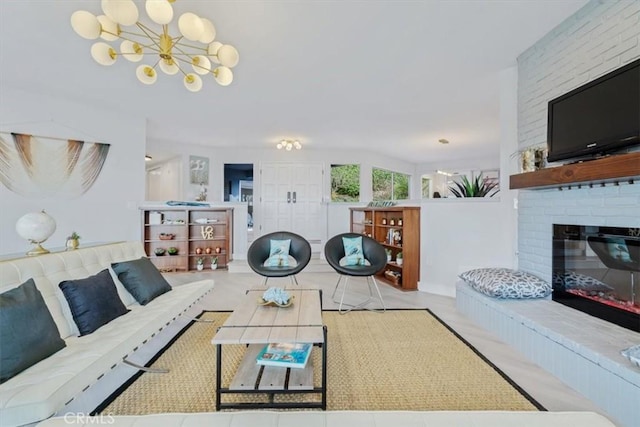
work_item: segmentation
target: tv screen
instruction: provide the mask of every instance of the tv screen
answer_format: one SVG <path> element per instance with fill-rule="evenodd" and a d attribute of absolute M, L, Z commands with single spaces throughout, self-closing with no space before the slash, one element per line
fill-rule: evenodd
<path fill-rule="evenodd" d="M 550 101 L 548 105 L 548 161 L 554 161 L 585 158 L 589 156 L 595 157 L 640 143 L 640 59 L 631 63 L 557 98 Z"/>

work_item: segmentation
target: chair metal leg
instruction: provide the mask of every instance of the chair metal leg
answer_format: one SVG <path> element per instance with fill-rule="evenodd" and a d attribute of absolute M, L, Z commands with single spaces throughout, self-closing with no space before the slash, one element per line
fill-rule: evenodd
<path fill-rule="evenodd" d="M 292 282 L 294 282 L 296 286 L 299 286 L 299 284 L 297 280 L 296 275 L 295 275 L 288 276 L 291 278 Z"/>
<path fill-rule="evenodd" d="M 339 304 L 338 310 L 340 314 L 345 314 L 355 309 L 361 308 L 370 311 L 384 313 L 386 308 L 376 281 L 373 276 L 367 276 L 366 279 L 369 290 L 369 297 L 365 300 L 355 305 L 346 303 L 344 303 L 344 299 L 348 285 L 349 276 L 345 276 L 345 281 L 341 297 L 339 301 L 335 300 L 335 295 L 340 282 L 343 276 L 340 275 L 332 296 L 334 302 Z M 366 307 L 367 305 L 375 300 L 373 290 L 375 288 L 377 296 L 382 308 L 380 309 L 375 309 Z M 350 307 L 345 310 L 342 307 Z"/>
<path fill-rule="evenodd" d="M 263 287 L 266 287 L 267 285 L 268 277 L 265 276 L 263 283 Z"/>

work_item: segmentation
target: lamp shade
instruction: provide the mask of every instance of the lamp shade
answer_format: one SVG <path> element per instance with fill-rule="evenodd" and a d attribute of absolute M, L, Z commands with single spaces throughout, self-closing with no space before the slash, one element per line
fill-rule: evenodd
<path fill-rule="evenodd" d="M 201 90 L 202 86 L 203 85 L 202 80 L 198 75 L 192 73 L 188 73 L 184 78 L 184 84 L 187 89 L 192 92 L 197 92 Z"/>
<path fill-rule="evenodd" d="M 137 43 L 128 40 L 124 40 L 121 44 L 120 48 L 122 56 L 126 59 L 132 62 L 138 62 L 142 60 L 143 56 L 143 51 L 141 46 Z"/>
<path fill-rule="evenodd" d="M 147 0 L 145 4 L 145 9 L 150 19 L 156 23 L 162 25 L 168 24 L 173 18 L 173 9 L 171 5 L 168 0 Z"/>
<path fill-rule="evenodd" d="M 78 10 L 71 15 L 71 25 L 74 31 L 83 38 L 91 40 L 97 39 L 100 35 L 101 31 L 101 25 L 97 17 L 88 11 Z"/>
<path fill-rule="evenodd" d="M 141 83 L 145 84 L 150 85 L 156 82 L 157 78 L 157 74 L 153 67 L 144 64 L 137 67 L 136 72 L 136 76 Z"/>
<path fill-rule="evenodd" d="M 211 63 L 209 59 L 203 55 L 197 55 L 192 58 L 192 62 L 193 70 L 200 75 L 204 75 L 210 72 L 211 68 Z"/>
<path fill-rule="evenodd" d="M 193 13 L 188 12 L 181 15 L 178 21 L 178 26 L 181 34 L 187 39 L 193 41 L 197 41 L 203 36 L 204 30 L 204 25 L 200 17 Z"/>
<path fill-rule="evenodd" d="M 160 68 L 165 74 L 170 75 L 174 75 L 178 73 L 180 69 L 173 59 L 170 59 L 166 60 L 160 60 L 158 64 Z"/>
<path fill-rule="evenodd" d="M 95 61 L 101 65 L 107 66 L 111 65 L 116 62 L 117 55 L 115 51 L 111 46 L 106 43 L 102 42 L 97 42 L 92 45 L 91 50 L 91 55 Z"/>
<path fill-rule="evenodd" d="M 233 72 L 228 68 L 223 66 L 219 66 L 213 71 L 216 82 L 222 86 L 227 86 L 232 83 L 233 79 Z"/>
<path fill-rule="evenodd" d="M 216 63 L 220 65 L 220 62 L 217 57 L 218 51 L 219 49 L 222 45 L 222 43 L 215 41 L 208 45 L 207 50 L 208 55 L 212 56 L 211 60 Z"/>
<path fill-rule="evenodd" d="M 118 39 L 119 29 L 118 24 L 113 21 L 105 15 L 98 15 L 97 19 L 101 27 L 100 38 L 107 41 L 114 41 Z"/>
<path fill-rule="evenodd" d="M 101 3 L 102 8 L 105 14 L 113 21 L 124 26 L 134 25 L 138 19 L 138 10 L 135 4 L 132 0 L 102 0 Z"/>
<path fill-rule="evenodd" d="M 239 54 L 237 50 L 233 46 L 229 45 L 222 45 L 217 52 L 217 56 L 220 63 L 226 67 L 232 68 L 238 64 L 239 60 Z"/>
<path fill-rule="evenodd" d="M 198 41 L 203 44 L 207 44 L 211 43 L 215 39 L 216 33 L 215 27 L 211 21 L 205 18 L 201 18 L 203 25 L 203 32 L 201 36 Z"/>

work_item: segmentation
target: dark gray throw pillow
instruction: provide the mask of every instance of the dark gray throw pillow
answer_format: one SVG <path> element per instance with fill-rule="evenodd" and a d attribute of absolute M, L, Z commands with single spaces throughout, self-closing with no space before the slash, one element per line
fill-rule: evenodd
<path fill-rule="evenodd" d="M 121 300 L 109 271 L 105 269 L 95 275 L 83 279 L 62 281 L 59 285 L 69 305 L 74 320 L 79 330 L 81 336 L 87 335 L 114 319 L 129 312 Z"/>
<path fill-rule="evenodd" d="M 139 304 L 143 305 L 147 304 L 160 295 L 164 294 L 172 289 L 169 284 L 158 270 L 148 258 L 143 257 L 137 260 L 115 263 L 111 265 L 118 278 Z"/>
<path fill-rule="evenodd" d="M 3 383 L 24 370 L 55 353 L 65 347 L 65 342 L 61 339 L 59 331 L 48 309 L 40 292 L 37 288 L 32 278 L 17 287 L 0 294 L 0 383 Z"/>

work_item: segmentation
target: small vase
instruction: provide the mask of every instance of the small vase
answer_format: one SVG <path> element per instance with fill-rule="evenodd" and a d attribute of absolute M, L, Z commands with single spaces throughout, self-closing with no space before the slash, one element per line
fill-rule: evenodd
<path fill-rule="evenodd" d="M 390 256 L 392 255 L 387 255 L 387 262 L 391 262 L 392 257 Z"/>
<path fill-rule="evenodd" d="M 396 264 L 399 266 L 401 266 L 403 263 L 403 259 L 401 258 L 397 258 L 396 260 Z"/>
<path fill-rule="evenodd" d="M 218 266 L 218 264 L 216 263 L 212 263 L 211 265 L 211 269 L 214 270 L 216 270 Z"/>
<path fill-rule="evenodd" d="M 204 265 L 202 264 L 197 264 L 197 269 L 198 271 L 202 271 L 204 269 Z"/>
<path fill-rule="evenodd" d="M 78 248 L 79 246 L 79 240 L 75 239 L 68 239 L 66 242 L 66 248 L 69 250 L 74 250 Z"/>

